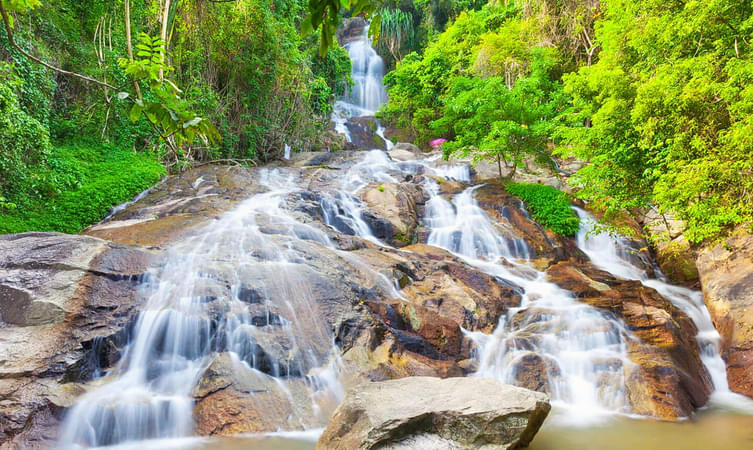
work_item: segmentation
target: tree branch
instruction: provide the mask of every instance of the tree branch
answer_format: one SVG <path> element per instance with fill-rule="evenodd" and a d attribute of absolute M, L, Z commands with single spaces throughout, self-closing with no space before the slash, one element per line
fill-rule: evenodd
<path fill-rule="evenodd" d="M 0 14 L 2 17 L 9 43 L 17 50 L 25 56 L 49 69 L 64 75 L 78 78 L 87 82 L 96 84 L 103 87 L 115 90 L 117 88 L 108 83 L 77 73 L 64 70 L 56 67 L 32 55 L 26 51 L 15 42 L 12 29 L 9 20 L 7 12 L 0 1 Z"/>

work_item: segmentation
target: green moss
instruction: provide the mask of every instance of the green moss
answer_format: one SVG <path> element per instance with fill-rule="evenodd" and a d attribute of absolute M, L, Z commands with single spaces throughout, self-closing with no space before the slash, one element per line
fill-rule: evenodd
<path fill-rule="evenodd" d="M 0 234 L 30 231 L 52 231 L 75 233 L 105 217 L 112 207 L 130 199 L 138 193 L 154 185 L 165 173 L 164 167 L 158 162 L 156 156 L 100 143 L 81 143 L 56 147 L 51 150 L 44 173 L 38 176 L 55 189 L 9 199 L 18 207 L 0 210 Z"/>
<path fill-rule="evenodd" d="M 533 217 L 543 226 L 559 234 L 566 236 L 571 236 L 578 232 L 580 220 L 573 210 L 566 194 L 553 187 L 544 185 L 524 183 L 507 184 L 505 189 L 525 202 Z"/>

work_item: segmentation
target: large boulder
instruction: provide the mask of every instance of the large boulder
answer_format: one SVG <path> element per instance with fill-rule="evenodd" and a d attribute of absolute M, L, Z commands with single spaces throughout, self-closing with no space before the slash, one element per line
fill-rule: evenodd
<path fill-rule="evenodd" d="M 318 450 L 391 449 L 430 449 L 434 450 L 467 448 L 500 449 L 513 449 L 528 446 L 549 412 L 550 406 L 546 395 L 521 388 L 505 385 L 494 379 L 460 378 L 441 379 L 428 377 L 409 377 L 392 381 L 362 384 L 350 389 L 317 444 Z"/>
<path fill-rule="evenodd" d="M 152 254 L 138 248 L 118 246 L 92 237 L 47 233 L 27 233 L 0 237 L 0 387 L 0 445 L 13 441 L 15 446 L 23 448 L 48 447 L 55 438 L 64 386 L 70 382 L 88 381 L 98 371 L 115 363 L 128 339 L 128 326 L 133 322 L 139 303 L 137 292 L 140 280 L 151 263 Z"/>
<path fill-rule="evenodd" d="M 419 218 L 417 206 L 423 203 L 423 193 L 417 185 L 410 183 L 372 183 L 361 190 L 361 196 L 373 217 L 378 218 L 381 222 L 386 221 L 391 225 L 387 231 L 388 235 L 378 237 L 383 238 L 393 246 L 402 247 L 413 243 L 416 238 L 416 230 Z"/>
<path fill-rule="evenodd" d="M 753 398 L 753 235 L 729 238 L 724 244 L 704 249 L 700 253 L 697 262 L 704 298 L 711 314 L 714 325 L 722 337 L 721 348 L 722 356 L 727 365 L 727 376 L 731 390 Z"/>

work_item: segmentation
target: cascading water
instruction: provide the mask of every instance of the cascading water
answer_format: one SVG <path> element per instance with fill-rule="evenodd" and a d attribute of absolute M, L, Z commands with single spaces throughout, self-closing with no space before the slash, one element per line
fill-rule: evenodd
<path fill-rule="evenodd" d="M 585 424 L 615 412 L 629 412 L 625 397 L 624 367 L 631 363 L 627 357 L 626 339 L 631 338 L 621 321 L 590 306 L 577 302 L 570 293 L 547 281 L 546 276 L 526 263 L 530 251 L 524 241 L 511 237 L 504 232 L 503 224 L 495 224 L 477 204 L 473 195 L 477 187 L 469 188 L 454 197 L 451 203 L 440 196 L 438 186 L 430 181 L 428 187 L 431 197 L 426 206 L 425 224 L 431 229 L 427 244 L 443 248 L 461 257 L 468 263 L 505 282 L 514 283 L 523 289 L 520 307 L 510 309 L 501 319 L 492 335 L 473 331 L 466 334 L 477 344 L 477 376 L 497 378 L 507 383 L 517 384 L 519 373 L 526 364 L 536 364 L 537 376 L 552 396 L 555 405 L 574 414 L 561 415 L 561 420 L 571 419 L 579 424 Z"/>
<path fill-rule="evenodd" d="M 387 94 L 382 81 L 385 71 L 384 61 L 373 48 L 371 39 L 368 35 L 369 26 L 365 26 L 358 37 L 345 45 L 352 63 L 352 77 L 354 84 L 348 94 L 342 99 L 335 102 L 331 119 L 337 132 L 345 135 L 348 142 L 352 142 L 352 137 L 346 125 L 351 117 L 374 116 L 379 107 L 387 101 Z M 377 122 L 376 134 L 383 140 L 388 151 L 394 144 L 384 136 L 384 127 Z"/>
<path fill-rule="evenodd" d="M 335 248 L 322 228 L 302 222 L 285 209 L 285 200 L 299 189 L 300 180 L 292 180 L 279 170 L 260 170 L 262 183 L 269 191 L 253 196 L 194 236 L 170 249 L 163 266 L 153 269 L 144 286 L 145 305 L 133 329 L 133 338 L 116 368 L 91 384 L 93 388 L 67 413 L 60 445 L 70 448 L 131 443 L 149 439 L 173 439 L 192 435 L 195 389 L 206 372 L 223 354 L 239 377 L 272 393 L 259 410 L 271 411 L 283 403 L 290 406 L 280 430 L 297 430 L 321 427 L 342 395 L 339 357 L 330 328 L 317 311 L 317 299 L 304 275 L 307 245 L 325 249 L 359 271 L 371 274 L 386 297 L 400 298 L 399 286 L 348 252 Z M 341 169 L 339 186 L 318 192 L 323 221 L 332 228 L 388 246 L 374 236 L 357 193 L 370 183 L 399 183 L 424 174 L 422 184 L 428 195 L 423 222 L 430 230 L 426 243 L 449 251 L 507 285 L 520 287 L 521 304 L 506 311 L 492 334 L 465 332 L 476 345 L 476 376 L 497 378 L 515 384 L 526 370 L 550 393 L 559 412 L 552 418 L 568 424 L 585 425 L 617 413 L 631 413 L 625 390 L 625 373 L 632 363 L 627 356 L 627 348 L 633 338 L 619 318 L 577 301 L 571 293 L 546 280 L 546 275 L 529 264 L 531 250 L 506 221 L 493 221 L 473 198 L 480 186 L 470 187 L 447 200 L 433 176 L 470 182 L 469 166 L 441 164 L 435 157 L 416 161 L 393 161 L 384 151 L 371 151 Z M 605 233 L 587 233 L 592 217 L 579 210 L 584 225 L 576 238 L 579 246 L 596 265 L 620 277 L 641 280 L 688 313 L 698 326 L 701 354 L 716 387 L 715 400 L 741 405 L 746 403 L 727 389 L 724 364 L 718 353 L 718 337 L 699 293 L 650 278 L 633 260 L 628 243 Z"/>
<path fill-rule="evenodd" d="M 626 238 L 597 229 L 598 222 L 594 216 L 579 208 L 574 208 L 582 223 L 576 237 L 577 245 L 591 260 L 594 265 L 620 278 L 639 281 L 643 284 L 654 289 L 665 298 L 688 315 L 698 330 L 696 338 L 699 346 L 701 359 L 712 380 L 714 391 L 710 400 L 717 405 L 753 412 L 753 402 L 745 397 L 731 392 L 727 381 L 726 366 L 719 351 L 721 338 L 712 321 L 701 292 L 669 284 L 658 269 L 653 269 L 657 278 L 652 278 L 636 264 L 635 250 Z"/>
<path fill-rule="evenodd" d="M 242 377 L 279 394 L 270 408 L 277 406 L 288 396 L 292 411 L 282 429 L 303 429 L 322 426 L 343 394 L 337 376 L 338 358 L 331 332 L 321 318 L 300 264 L 301 255 L 295 244 L 304 242 L 330 248 L 332 244 L 321 230 L 297 221 L 280 207 L 284 198 L 296 189 L 294 183 L 276 171 L 261 171 L 262 182 L 271 190 L 253 196 L 209 226 L 202 232 L 171 249 L 164 266 L 154 271 L 145 287 L 146 303 L 133 330 L 133 338 L 117 367 L 101 381 L 104 385 L 84 395 L 66 416 L 60 444 L 67 448 L 110 445 L 150 439 L 184 437 L 192 433 L 193 389 L 207 367 L 218 354 L 228 354 Z M 302 406 L 290 392 L 304 384 L 310 404 Z"/>

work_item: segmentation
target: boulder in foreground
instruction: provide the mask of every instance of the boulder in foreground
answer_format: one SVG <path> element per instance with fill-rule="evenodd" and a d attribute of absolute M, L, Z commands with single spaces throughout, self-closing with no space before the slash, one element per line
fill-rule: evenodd
<path fill-rule="evenodd" d="M 408 377 L 389 381 L 362 384 L 350 389 L 317 444 L 317 450 L 354 449 L 489 449 L 513 449 L 528 446 L 550 410 L 549 398 L 544 394 L 504 384 L 494 379 L 456 378 Z"/>

